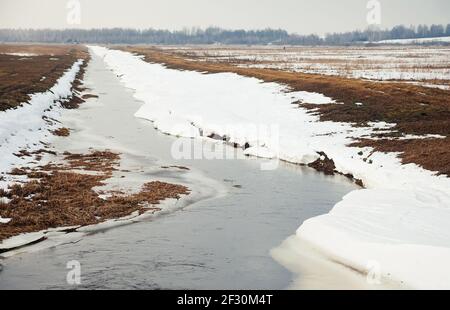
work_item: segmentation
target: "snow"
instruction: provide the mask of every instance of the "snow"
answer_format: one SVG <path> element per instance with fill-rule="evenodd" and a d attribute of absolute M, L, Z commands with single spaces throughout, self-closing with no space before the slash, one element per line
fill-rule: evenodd
<path fill-rule="evenodd" d="M 3 251 L 17 248 L 21 247 L 37 242 L 42 239 L 46 237 L 44 232 L 34 232 L 36 233 L 31 233 L 23 234 L 13 237 L 3 241 L 0 245 L 0 251 Z"/>
<path fill-rule="evenodd" d="M 42 148 L 42 142 L 48 141 L 50 135 L 49 130 L 57 129 L 56 124 L 52 125 L 43 120 L 43 116 L 55 119 L 60 113 L 62 108 L 57 101 L 66 98 L 70 98 L 72 94 L 71 86 L 79 70 L 83 60 L 78 60 L 56 83 L 51 89 L 45 92 L 41 93 L 32 94 L 30 101 L 17 108 L 0 112 L 0 154 L 2 154 L 2 159 L 0 162 L 0 173 L 4 174 L 4 179 L 0 183 L 0 188 L 6 188 L 10 182 L 9 176 L 4 173 L 11 171 L 12 168 L 27 164 L 30 158 L 19 158 L 13 154 L 25 149 L 32 151 Z"/>
<path fill-rule="evenodd" d="M 420 288 L 450 288 L 450 229 L 450 179 L 412 164 L 402 165 L 396 153 L 371 153 L 372 149 L 347 147 L 354 137 L 360 137 L 372 133 L 374 128 L 388 130 L 396 124 L 374 123 L 364 128 L 355 128 L 345 123 L 319 122 L 318 117 L 293 104 L 298 98 L 317 97 L 309 94 L 290 93 L 283 85 L 268 83 L 230 73 L 206 74 L 168 69 L 159 64 L 150 64 L 128 53 L 99 47 L 90 47 L 91 51 L 102 57 L 110 69 L 114 71 L 126 87 L 134 90 L 134 96 L 145 103 L 135 115 L 154 121 L 154 127 L 162 128 L 165 133 L 196 138 L 203 132 L 203 138 L 211 133 L 228 137 L 231 143 L 248 144 L 247 154 L 264 157 L 275 158 L 299 164 L 308 164 L 319 158 L 318 152 L 324 152 L 334 161 L 339 172 L 352 174 L 363 181 L 368 189 L 355 191 L 347 195 L 329 214 L 308 220 L 297 231 L 298 237 L 309 242 L 333 260 L 366 273 L 370 272 L 370 262 L 378 262 L 384 278 Z M 261 127 L 269 128 L 275 124 L 278 130 L 256 130 Z"/>
<path fill-rule="evenodd" d="M 0 224 L 6 224 L 10 222 L 12 220 L 9 218 L 4 218 L 0 217 Z"/>
<path fill-rule="evenodd" d="M 4 55 L 14 56 L 25 57 L 32 57 L 39 56 L 38 54 L 32 53 L 4 53 Z"/>
<path fill-rule="evenodd" d="M 384 40 L 378 42 L 376 43 L 389 44 L 420 44 L 425 43 L 444 42 L 450 42 L 450 37 L 434 37 L 436 38 L 432 38 L 406 39 Z"/>
<path fill-rule="evenodd" d="M 385 81 L 394 80 L 410 81 L 431 80 L 444 80 L 449 78 L 450 74 L 448 69 L 441 70 L 437 69 L 424 69 L 420 70 L 408 69 L 387 69 L 389 68 L 377 71 L 365 70 L 355 70 L 352 72 L 351 77 L 356 78 L 360 78 L 364 79 Z M 430 85 L 421 83 L 423 84 L 418 85 Z"/>
<path fill-rule="evenodd" d="M 7 204 L 10 202 L 10 201 L 11 200 L 6 197 L 0 197 L 0 203 Z"/>
<path fill-rule="evenodd" d="M 290 95 L 292 96 L 291 98 L 296 100 L 302 103 L 316 104 L 320 105 L 321 104 L 332 104 L 336 103 L 335 100 L 323 95 L 323 94 L 307 92 L 305 91 L 299 91 L 297 92 L 291 92 Z"/>
<path fill-rule="evenodd" d="M 450 210 L 448 203 L 448 194 L 444 192 L 436 192 L 432 195 L 428 192 L 418 189 L 399 191 L 394 196 L 391 190 L 363 190 L 350 193 L 333 210 L 330 214 L 310 220 L 304 223 L 297 233 L 300 237 L 313 244 L 320 249 L 325 249 L 335 259 L 356 269 L 364 271 L 368 262 L 375 261 L 380 265 L 383 278 L 402 282 L 419 289 L 439 289 L 448 288 L 448 262 L 450 258 L 449 239 Z"/>

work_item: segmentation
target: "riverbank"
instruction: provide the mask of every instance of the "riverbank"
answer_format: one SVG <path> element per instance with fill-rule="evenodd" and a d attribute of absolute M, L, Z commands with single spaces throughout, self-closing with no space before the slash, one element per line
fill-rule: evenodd
<path fill-rule="evenodd" d="M 72 67 L 75 62 L 83 59 L 83 64 L 78 72 L 79 76 L 76 78 L 82 78 L 85 67 L 89 60 L 89 54 L 86 47 L 78 45 L 24 45 L 0 44 L 0 111 L 4 111 L 17 108 L 27 104 L 32 98 L 32 94 L 44 93 L 54 86 L 59 79 Z M 79 90 L 76 83 L 73 90 Z M 80 101 L 75 99 L 76 95 L 74 95 L 74 100 Z"/>

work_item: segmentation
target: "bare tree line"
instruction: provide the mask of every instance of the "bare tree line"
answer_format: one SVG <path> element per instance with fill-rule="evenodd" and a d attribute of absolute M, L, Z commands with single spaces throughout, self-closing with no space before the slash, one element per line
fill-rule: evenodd
<path fill-rule="evenodd" d="M 215 27 L 204 29 L 195 28 L 176 31 L 150 29 L 142 30 L 118 28 L 106 29 L 92 29 L 88 30 L 76 29 L 55 30 L 51 29 L 0 29 L 0 42 L 28 42 L 51 43 L 92 43 L 115 44 L 243 44 L 250 44 L 301 45 L 340 45 L 376 42 L 381 40 L 427 38 L 446 36 L 450 36 L 450 24 L 446 25 L 423 25 L 406 27 L 401 25 L 388 30 L 369 28 L 365 30 L 340 33 L 331 33 L 321 37 L 315 34 L 307 35 L 289 34 L 286 30 L 276 29 L 252 30 L 227 30 Z"/>

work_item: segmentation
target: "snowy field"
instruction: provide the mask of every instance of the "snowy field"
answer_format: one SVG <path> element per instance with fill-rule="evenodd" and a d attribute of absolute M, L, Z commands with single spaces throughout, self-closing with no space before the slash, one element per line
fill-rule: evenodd
<path fill-rule="evenodd" d="M 397 80 L 413 82 L 419 82 L 423 85 L 434 87 L 448 88 L 450 84 L 450 47 L 390 46 L 370 47 L 277 47 L 273 46 L 265 47 L 254 47 L 250 48 L 241 46 L 231 47 L 214 46 L 210 47 L 196 47 L 192 46 L 183 48 L 173 47 L 164 47 L 170 50 L 175 51 L 191 60 L 231 63 L 243 67 L 280 69 L 286 71 L 332 75 L 383 81 L 390 80 Z"/>
<path fill-rule="evenodd" d="M 152 121 L 155 127 L 168 134 L 203 139 L 212 134 L 229 137 L 229 142 L 248 146 L 247 154 L 256 156 L 277 158 L 299 164 L 308 164 L 320 158 L 319 152 L 324 152 L 333 159 L 338 170 L 343 173 L 351 173 L 366 184 L 366 189 L 354 191 L 345 197 L 329 214 L 306 221 L 297 231 L 297 236 L 335 261 L 365 273 L 371 272 L 371 266 L 376 263 L 383 279 L 394 282 L 406 287 L 421 288 L 450 288 L 450 267 L 447 263 L 450 259 L 450 180 L 412 164 L 402 165 L 395 154 L 373 153 L 371 148 L 351 148 L 346 146 L 353 138 L 368 135 L 376 128 L 389 130 L 392 124 L 374 123 L 364 128 L 356 128 L 345 123 L 319 122 L 317 116 L 309 114 L 303 108 L 295 108 L 291 103 L 298 100 L 315 98 L 317 104 L 334 100 L 317 94 L 302 92 L 289 93 L 284 86 L 228 73 L 212 74 L 207 75 L 196 72 L 172 70 L 158 64 L 150 64 L 128 53 L 99 47 L 91 47 L 92 51 L 103 58 L 110 69 L 114 71 L 126 87 L 134 90 L 134 96 L 145 103 L 135 115 Z M 266 131 L 262 133 L 246 129 L 261 125 L 269 126 L 274 124 L 278 126 L 277 132 Z M 386 49 L 386 53 L 392 54 L 392 50 Z M 445 55 L 447 50 L 438 50 Z"/>

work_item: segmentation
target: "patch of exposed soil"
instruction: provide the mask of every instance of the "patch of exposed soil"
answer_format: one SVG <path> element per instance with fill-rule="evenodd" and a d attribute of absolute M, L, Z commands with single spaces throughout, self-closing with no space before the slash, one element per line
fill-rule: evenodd
<path fill-rule="evenodd" d="M 327 175 L 334 175 L 336 171 L 335 172 L 336 168 L 334 161 L 333 160 L 328 158 L 328 156 L 324 153 L 318 153 L 321 157 L 314 162 L 309 164 L 308 166 L 322 172 Z"/>
<path fill-rule="evenodd" d="M 66 137 L 68 137 L 70 134 L 70 129 L 63 127 L 58 129 L 57 129 L 52 132 L 55 136 Z"/>
<path fill-rule="evenodd" d="M 320 172 L 322 172 L 326 175 L 334 175 L 336 174 L 343 175 L 349 179 L 355 182 L 358 186 L 363 187 L 364 187 L 362 180 L 358 179 L 357 179 L 351 174 L 343 174 L 336 170 L 336 167 L 334 161 L 327 156 L 328 155 L 323 152 L 317 152 L 319 153 L 317 154 L 321 156 L 315 162 L 308 164 L 308 167 L 312 168 Z"/>
<path fill-rule="evenodd" d="M 52 163 L 35 169 L 23 168 L 15 168 L 11 174 L 28 176 L 29 181 L 23 184 L 16 184 L 11 186 L 8 191 L 0 190 L 0 197 L 9 199 L 9 203 L 0 203 L 0 217 L 13 219 L 7 224 L 1 224 L 0 241 L 19 234 L 44 230 L 50 228 L 97 224 L 109 219 L 120 218 L 136 212 L 155 212 L 159 210 L 157 206 L 162 200 L 170 198 L 179 199 L 181 195 L 189 195 L 189 190 L 184 186 L 160 182 L 151 182 L 144 184 L 139 192 L 128 194 L 118 191 L 108 192 L 109 198 L 102 199 L 99 193 L 93 188 L 105 185 L 105 181 L 111 177 L 117 166 L 120 158 L 118 154 L 108 151 L 96 151 L 88 154 L 80 154 L 64 153 L 64 163 L 60 164 Z M 79 174 L 80 169 L 84 172 Z"/>

